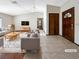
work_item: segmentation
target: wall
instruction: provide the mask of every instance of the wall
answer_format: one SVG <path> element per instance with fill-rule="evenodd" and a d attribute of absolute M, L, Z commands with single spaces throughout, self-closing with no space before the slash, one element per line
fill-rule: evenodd
<path fill-rule="evenodd" d="M 29 21 L 29 25 L 33 31 L 34 30 L 37 29 L 37 18 L 43 18 L 43 13 L 36 12 L 32 12 L 32 13 L 25 14 L 23 15 L 19 15 L 15 17 L 15 23 L 16 27 L 15 25 L 17 31 L 18 30 L 19 30 L 21 26 L 21 21 Z"/>
<path fill-rule="evenodd" d="M 46 7 L 46 11 L 45 15 L 46 17 L 45 18 L 46 22 L 45 26 L 46 24 L 46 34 L 49 34 L 49 13 L 60 13 L 60 7 L 53 6 L 51 5 L 47 5 Z"/>
<path fill-rule="evenodd" d="M 0 18 L 2 18 L 2 26 L 3 28 L 7 28 L 9 26 L 7 25 L 14 24 L 14 16 L 11 16 L 6 14 L 0 13 Z"/>
<path fill-rule="evenodd" d="M 50 13 L 60 13 L 60 7 L 49 5 L 47 5 L 47 12 Z"/>
<path fill-rule="evenodd" d="M 74 40 L 75 38 L 74 42 L 77 44 L 79 44 L 79 35 L 78 37 L 79 33 L 79 2 L 76 0 L 70 0 L 64 4 L 61 8 L 61 12 L 60 16 L 61 14 L 60 23 L 62 24 L 62 12 L 70 8 L 75 7 L 75 32 L 74 30 L 75 34 L 75 36 Z M 62 26 L 61 24 L 60 27 L 60 33 L 62 36 Z"/>
<path fill-rule="evenodd" d="M 45 34 L 49 33 L 47 32 L 48 30 L 47 25 L 48 27 L 47 22 L 48 24 L 47 17 L 47 6 L 45 6 L 44 9 L 44 14 L 43 18 L 44 18 L 43 22 L 43 26 Z"/>

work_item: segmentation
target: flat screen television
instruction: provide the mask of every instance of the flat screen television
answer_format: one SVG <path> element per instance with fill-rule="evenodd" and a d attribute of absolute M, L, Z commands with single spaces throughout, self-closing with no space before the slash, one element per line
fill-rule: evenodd
<path fill-rule="evenodd" d="M 25 25 L 28 26 L 29 25 L 29 21 L 21 21 L 21 25 Z"/>

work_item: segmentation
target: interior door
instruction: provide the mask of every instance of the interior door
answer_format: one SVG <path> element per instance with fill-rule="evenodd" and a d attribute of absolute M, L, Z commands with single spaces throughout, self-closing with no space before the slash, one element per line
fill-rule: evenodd
<path fill-rule="evenodd" d="M 54 14 L 49 14 L 49 35 L 54 35 Z"/>
<path fill-rule="evenodd" d="M 59 33 L 59 14 L 57 13 L 49 13 L 49 35 L 58 35 Z"/>
<path fill-rule="evenodd" d="M 59 14 L 55 14 L 54 17 L 54 35 L 59 35 Z"/>
<path fill-rule="evenodd" d="M 62 22 L 63 28 L 63 36 L 69 40 L 73 42 L 74 42 L 74 8 L 74 7 L 67 10 L 62 13 L 63 19 L 63 24 Z"/>

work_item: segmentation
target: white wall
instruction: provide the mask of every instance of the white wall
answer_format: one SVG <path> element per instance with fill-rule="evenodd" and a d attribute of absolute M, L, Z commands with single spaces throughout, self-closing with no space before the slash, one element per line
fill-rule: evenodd
<path fill-rule="evenodd" d="M 29 21 L 29 25 L 33 31 L 34 30 L 37 29 L 37 18 L 43 18 L 43 13 L 36 12 L 34 13 L 33 11 L 32 13 L 24 14 L 25 15 L 20 15 L 15 17 L 15 24 L 16 30 L 19 30 L 21 26 L 21 21 Z"/>
<path fill-rule="evenodd" d="M 78 44 L 79 44 L 79 2 L 76 0 L 70 0 L 64 4 L 61 8 L 61 12 L 60 16 L 61 14 L 60 23 L 62 24 L 62 12 L 73 7 L 75 7 L 75 32 L 74 30 L 75 34 L 75 39 L 74 37 L 75 41 L 74 42 Z M 61 24 L 60 27 L 60 33 L 62 36 L 62 26 Z"/>
<path fill-rule="evenodd" d="M 45 6 L 44 9 L 44 14 L 43 18 L 44 18 L 43 22 L 43 26 L 45 34 L 49 33 L 46 31 L 48 31 L 47 28 L 48 30 L 47 25 L 48 27 L 47 22 L 48 22 L 47 19 L 47 6 Z"/>
<path fill-rule="evenodd" d="M 47 12 L 50 13 L 60 13 L 60 7 L 49 5 L 47 5 Z"/>
<path fill-rule="evenodd" d="M 6 14 L 0 13 L 0 18 L 2 18 L 2 26 L 3 28 L 7 28 L 9 26 L 7 25 L 14 24 L 14 16 L 11 16 Z"/>

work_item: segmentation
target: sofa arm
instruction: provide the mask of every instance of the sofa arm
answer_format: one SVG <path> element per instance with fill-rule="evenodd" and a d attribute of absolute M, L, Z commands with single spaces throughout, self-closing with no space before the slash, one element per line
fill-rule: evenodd
<path fill-rule="evenodd" d="M 4 38 L 0 37 L 0 46 L 3 46 L 4 44 L 3 39 Z"/>

